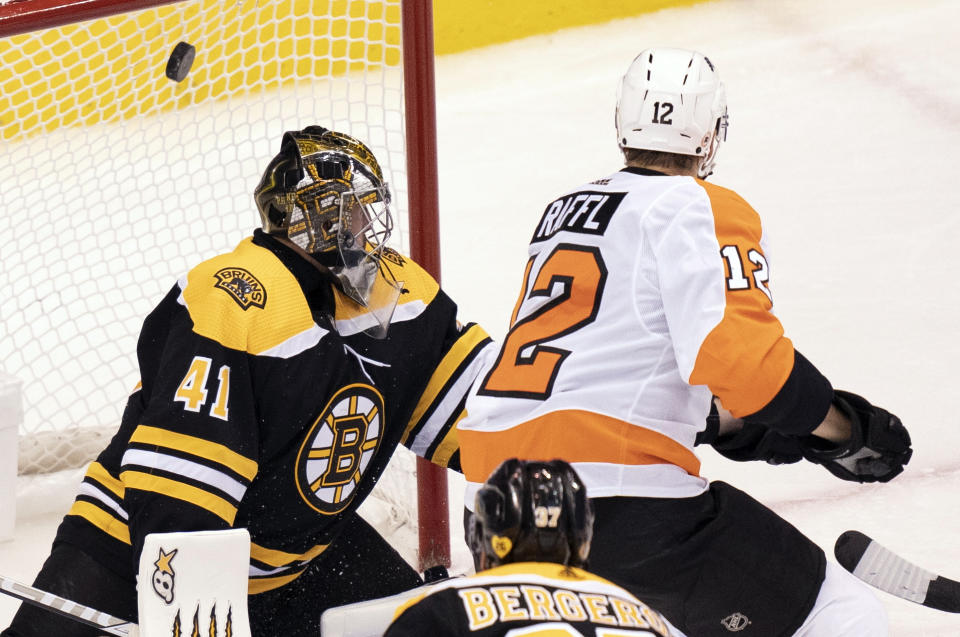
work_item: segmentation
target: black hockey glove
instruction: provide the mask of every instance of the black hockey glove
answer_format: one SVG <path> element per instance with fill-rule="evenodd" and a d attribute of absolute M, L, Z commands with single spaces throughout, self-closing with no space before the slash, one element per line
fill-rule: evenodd
<path fill-rule="evenodd" d="M 853 393 L 835 390 L 833 403 L 851 421 L 851 437 L 847 442 L 839 445 L 812 435 L 801 438 L 802 453 L 807 460 L 822 465 L 836 476 L 844 480 L 864 483 L 871 482 L 887 482 L 900 474 L 912 455 L 910 435 L 898 417 L 881 408 L 871 405 L 867 400 Z"/>
<path fill-rule="evenodd" d="M 797 438 L 784 435 L 763 425 L 750 422 L 744 422 L 743 427 L 735 433 L 720 436 L 711 444 L 720 454 L 732 460 L 741 462 L 748 461 L 761 460 L 773 465 L 796 463 L 804 457 L 801 449 L 800 442 Z"/>
<path fill-rule="evenodd" d="M 711 403 L 711 411 L 707 417 L 705 429 L 697 434 L 695 445 L 710 444 L 723 456 L 734 461 L 743 462 L 761 460 L 773 465 L 794 463 L 804 458 L 797 438 L 784 435 L 757 423 L 744 422 L 743 427 L 736 432 L 719 435 L 719 414 L 715 404 Z"/>

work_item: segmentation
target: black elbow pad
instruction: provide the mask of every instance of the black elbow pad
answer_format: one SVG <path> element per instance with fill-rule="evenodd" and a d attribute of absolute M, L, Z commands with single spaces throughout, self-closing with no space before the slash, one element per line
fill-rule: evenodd
<path fill-rule="evenodd" d="M 802 436 L 808 434 L 821 424 L 827 414 L 835 393 L 828 379 L 811 363 L 795 349 L 794 365 L 789 376 L 781 389 L 768 404 L 754 414 L 744 417 L 745 421 L 760 424 L 772 430 L 788 436 Z"/>

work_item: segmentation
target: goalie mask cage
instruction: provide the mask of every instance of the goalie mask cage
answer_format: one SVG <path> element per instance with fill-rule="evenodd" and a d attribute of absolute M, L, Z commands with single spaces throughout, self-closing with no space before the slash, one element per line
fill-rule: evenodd
<path fill-rule="evenodd" d="M 0 274 L 0 370 L 22 381 L 23 418 L 19 438 L 19 474 L 38 474 L 83 466 L 99 452 L 117 428 L 127 396 L 138 380 L 135 349 L 141 322 L 178 277 L 200 261 L 230 249 L 260 224 L 251 193 L 285 132 L 315 123 L 352 134 L 368 144 L 381 162 L 392 190 L 398 230 L 391 242 L 439 278 L 432 0 L 56 0 L 0 0 L 0 226 L 4 236 Z M 446 485 L 444 472 L 417 458 L 419 505 L 419 554 L 421 568 L 450 563 Z M 168 79 L 164 72 L 170 52 L 181 40 L 197 48 L 192 70 L 181 83 Z M 413 459 L 403 460 L 413 475 Z"/>

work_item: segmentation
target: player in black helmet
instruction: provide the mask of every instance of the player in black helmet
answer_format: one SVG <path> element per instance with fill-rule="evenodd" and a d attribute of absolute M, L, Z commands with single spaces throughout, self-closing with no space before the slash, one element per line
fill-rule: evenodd
<path fill-rule="evenodd" d="M 475 510 L 469 521 L 469 541 L 478 573 L 437 585 L 428 594 L 410 601 L 400 608 L 385 637 L 404 637 L 428 634 L 432 637 L 533 635 L 678 637 L 682 635 L 663 618 L 625 590 L 586 571 L 592 535 L 593 515 L 583 482 L 569 464 L 559 459 L 548 462 L 522 461 L 514 458 L 503 461 L 477 493 Z"/>
<path fill-rule="evenodd" d="M 248 528 L 251 538 L 248 605 L 253 636 L 316 635 L 324 608 L 397 593 L 420 584 L 420 576 L 356 513 L 400 443 L 443 467 L 460 467 L 455 424 L 464 392 L 490 339 L 478 325 L 457 323 L 455 305 L 420 266 L 386 246 L 392 227 L 389 190 L 375 156 L 362 142 L 346 134 L 313 126 L 283 134 L 280 152 L 270 163 L 254 194 L 263 225 L 231 251 L 203 262 L 180 279 L 145 321 L 137 347 L 141 376 L 113 440 L 90 466 L 74 504 L 60 526 L 52 551 L 36 580 L 37 587 L 128 620 L 137 620 L 136 564 L 147 533 Z M 79 637 L 99 633 L 39 609 L 23 607 L 3 637 Z"/>
<path fill-rule="evenodd" d="M 284 135 L 281 151 L 268 166 L 254 194 L 265 232 L 286 237 L 336 276 L 344 291 L 360 304 L 368 304 L 370 293 L 392 229 L 392 218 L 389 207 L 390 193 L 377 160 L 365 145 L 353 137 L 317 126 Z"/>
<path fill-rule="evenodd" d="M 516 459 L 510 459 L 501 464 L 477 493 L 475 513 L 470 518 L 469 543 L 477 571 L 510 562 L 537 561 L 580 567 L 585 566 L 592 536 L 593 514 L 585 489 L 572 467 L 560 460 L 549 462 L 522 462 Z"/>

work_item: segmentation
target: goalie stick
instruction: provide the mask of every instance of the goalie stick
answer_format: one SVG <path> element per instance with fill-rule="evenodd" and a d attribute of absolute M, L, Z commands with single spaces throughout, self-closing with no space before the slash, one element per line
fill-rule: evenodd
<path fill-rule="evenodd" d="M 104 633 L 121 637 L 133 637 L 137 635 L 137 625 L 130 622 L 27 585 L 22 584 L 4 576 L 0 576 L 0 591 L 25 602 L 45 609 L 82 623 L 99 629 Z"/>
<path fill-rule="evenodd" d="M 923 569 L 909 562 L 860 532 L 851 530 L 840 535 L 834 547 L 835 557 L 842 566 L 863 581 L 879 589 L 901 598 L 938 610 L 960 614 L 960 583 Z"/>

